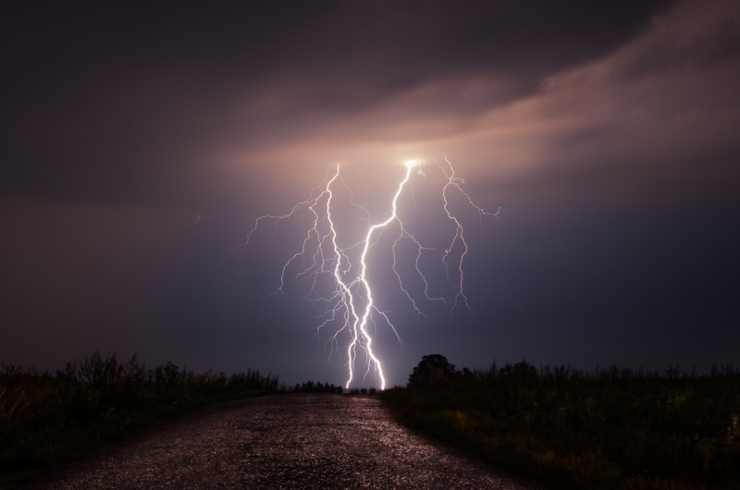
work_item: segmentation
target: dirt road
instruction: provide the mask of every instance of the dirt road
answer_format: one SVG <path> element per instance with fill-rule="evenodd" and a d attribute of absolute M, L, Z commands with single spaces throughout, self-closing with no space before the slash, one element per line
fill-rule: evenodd
<path fill-rule="evenodd" d="M 492 473 L 417 436 L 395 423 L 377 399 L 334 395 L 300 396 L 296 395 L 255 399 L 179 422 L 170 427 L 143 437 L 94 461 L 71 470 L 53 482 L 43 484 L 42 488 L 88 489 L 105 488 L 156 489 L 165 488 L 189 489 L 214 488 L 457 488 L 530 489 L 508 477 Z"/>

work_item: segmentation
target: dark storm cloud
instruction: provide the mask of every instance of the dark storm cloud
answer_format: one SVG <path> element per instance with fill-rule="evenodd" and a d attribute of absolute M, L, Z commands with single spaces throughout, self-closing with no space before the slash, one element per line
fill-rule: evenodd
<path fill-rule="evenodd" d="M 495 90 L 482 90 L 479 95 L 446 110 L 422 99 L 409 108 L 433 116 L 450 111 L 472 115 L 534 91 L 544 76 L 608 52 L 641 30 L 666 3 L 643 3 L 639 7 L 572 2 L 556 7 L 549 2 L 470 2 L 454 6 L 446 2 L 407 2 L 392 5 L 338 2 L 311 2 L 309 6 L 250 2 L 248 6 L 212 8 L 88 8 L 74 7 L 28 8 L 4 15 L 5 78 L 6 172 L 0 191 L 6 195 L 75 199 L 180 201 L 201 192 L 236 192 L 214 162 L 214 151 L 231 146 L 269 148 L 299 137 L 316 127 L 335 126 L 345 117 L 359 116 L 397 96 L 438 81 L 491 77 L 501 81 Z"/>

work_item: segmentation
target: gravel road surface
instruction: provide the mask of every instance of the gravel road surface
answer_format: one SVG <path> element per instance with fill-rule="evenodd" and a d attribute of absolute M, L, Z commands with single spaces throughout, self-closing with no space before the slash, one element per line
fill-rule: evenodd
<path fill-rule="evenodd" d="M 68 470 L 53 481 L 37 485 L 42 488 L 85 489 L 132 489 L 289 488 L 421 488 L 521 489 L 531 488 L 505 475 L 493 473 L 478 465 L 449 452 L 410 432 L 395 422 L 376 398 L 333 395 L 294 395 L 254 399 L 198 415 L 142 437 L 121 448 L 110 451 L 99 459 Z"/>

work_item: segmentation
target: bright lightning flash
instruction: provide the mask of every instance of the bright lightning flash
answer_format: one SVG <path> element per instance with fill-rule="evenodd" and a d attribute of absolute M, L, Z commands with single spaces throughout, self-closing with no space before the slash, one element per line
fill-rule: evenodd
<path fill-rule="evenodd" d="M 403 240 L 408 240 L 416 246 L 415 270 L 423 285 L 423 297 L 429 301 L 446 301 L 446 297 L 430 295 L 430 283 L 421 268 L 421 259 L 424 253 L 434 250 L 425 246 L 410 232 L 399 214 L 399 201 L 415 170 L 422 176 L 420 160 L 406 160 L 404 164 L 405 172 L 391 200 L 391 212 L 383 221 L 370 225 L 362 242 L 345 247 L 339 245 L 337 228 L 332 210 L 335 196 L 333 187 L 340 178 L 340 166 L 317 194 L 295 204 L 287 213 L 280 215 L 264 215 L 257 218 L 247 236 L 247 245 L 263 222 L 269 220 L 281 221 L 293 218 L 303 207 L 309 211 L 311 220 L 300 246 L 283 265 L 277 292 L 285 293 L 286 277 L 292 265 L 310 254 L 311 264 L 295 276 L 302 277 L 311 274 L 313 279 L 309 295 L 315 290 L 320 276 L 331 275 L 334 285 L 329 295 L 315 300 L 329 304 L 324 321 L 317 326 L 317 331 L 331 324 L 339 325 L 331 338 L 333 343 L 344 331 L 351 337 L 346 350 L 347 362 L 347 377 L 344 388 L 349 389 L 355 377 L 355 362 L 358 348 L 364 349 L 367 356 L 367 372 L 374 368 L 382 391 L 387 386 L 382 362 L 373 349 L 373 338 L 368 327 L 374 313 L 388 325 L 399 340 L 398 331 L 388 315 L 377 306 L 368 274 L 368 258 L 376 233 L 397 223 L 399 233 L 392 246 L 392 269 L 400 289 L 416 313 L 423 315 L 422 310 L 398 271 L 398 247 Z M 441 258 L 445 265 L 458 244 L 462 246 L 457 265 L 457 280 L 453 309 L 461 300 L 469 309 L 469 302 L 464 290 L 464 260 L 469 251 L 461 218 L 451 210 L 448 194 L 452 189 L 461 194 L 468 205 L 482 216 L 497 216 L 500 211 L 490 213 L 475 203 L 463 187 L 464 181 L 456 176 L 452 163 L 445 157 L 445 165 L 440 168 L 446 180 L 441 192 L 444 214 L 455 225 L 455 232 Z M 359 275 L 348 280 L 353 266 L 347 252 L 361 246 Z M 358 297 L 365 299 L 361 309 L 357 302 Z M 366 212 L 361 206 L 351 204 Z"/>

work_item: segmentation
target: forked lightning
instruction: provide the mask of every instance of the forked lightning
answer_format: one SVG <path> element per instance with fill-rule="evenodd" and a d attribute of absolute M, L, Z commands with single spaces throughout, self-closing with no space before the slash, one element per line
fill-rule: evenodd
<path fill-rule="evenodd" d="M 281 221 L 291 218 L 304 208 L 309 211 L 311 220 L 299 247 L 282 266 L 277 292 L 285 292 L 287 276 L 292 264 L 310 255 L 310 265 L 298 273 L 297 277 L 314 275 L 309 294 L 314 291 L 321 275 L 330 275 L 334 284 L 329 296 L 316 299 L 327 304 L 325 319 L 317 326 L 318 330 L 333 324 L 339 324 L 331 339 L 335 342 L 342 333 L 348 333 L 350 339 L 346 351 L 347 373 L 345 388 L 349 389 L 355 378 L 355 364 L 358 348 L 364 349 L 367 356 L 367 371 L 374 369 L 379 381 L 380 389 L 386 389 L 386 378 L 382 362 L 373 349 L 373 338 L 368 326 L 374 314 L 385 322 L 399 339 L 398 331 L 388 315 L 377 306 L 368 274 L 370 252 L 376 241 L 376 233 L 397 223 L 399 233 L 392 246 L 392 269 L 401 291 L 417 314 L 424 314 L 398 269 L 399 244 L 408 239 L 416 248 L 414 264 L 416 273 L 422 281 L 424 299 L 431 301 L 446 301 L 445 297 L 431 295 L 429 282 L 421 267 L 423 253 L 434 250 L 425 246 L 408 229 L 399 212 L 399 201 L 414 172 L 421 164 L 417 159 L 404 162 L 405 173 L 391 199 L 391 212 L 384 220 L 369 226 L 363 240 L 348 247 L 340 247 L 338 239 L 338 227 L 333 216 L 334 187 L 340 176 L 340 165 L 317 195 L 293 205 L 287 213 L 279 215 L 264 215 L 257 218 L 247 236 L 247 245 L 263 222 L 269 220 Z M 459 245 L 462 249 L 458 259 L 456 288 L 452 305 L 453 309 L 461 302 L 469 309 L 469 302 L 464 289 L 464 261 L 469 249 L 461 219 L 451 208 L 449 197 L 451 190 L 460 193 L 465 203 L 482 216 L 498 216 L 500 209 L 491 214 L 476 203 L 463 188 L 464 181 L 456 176 L 452 163 L 446 158 L 440 168 L 446 180 L 441 192 L 442 209 L 456 229 L 442 255 L 442 261 L 447 266 L 449 257 Z M 348 278 L 353 268 L 348 253 L 353 248 L 361 248 L 359 273 L 353 278 Z"/>

